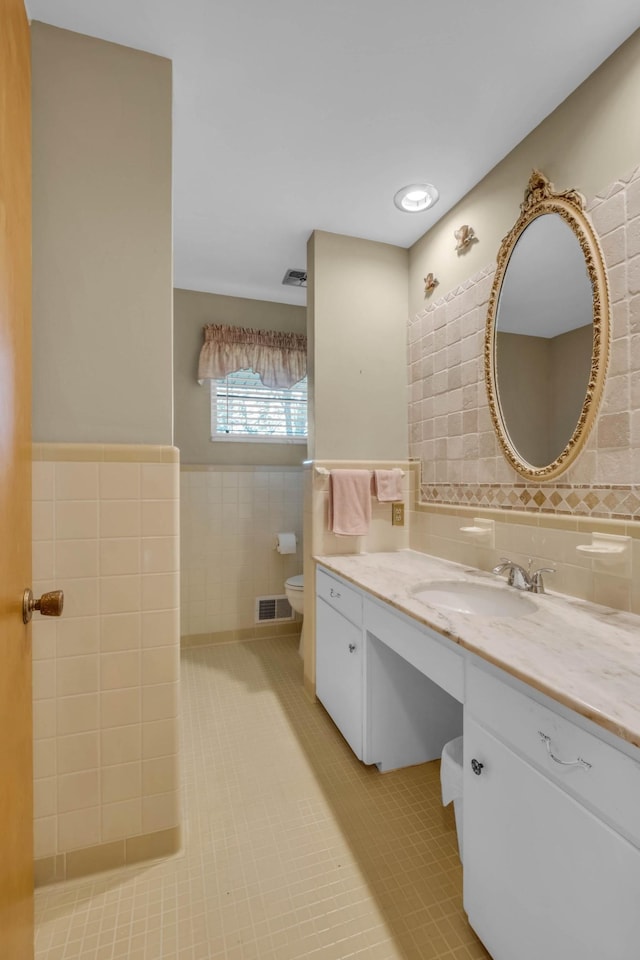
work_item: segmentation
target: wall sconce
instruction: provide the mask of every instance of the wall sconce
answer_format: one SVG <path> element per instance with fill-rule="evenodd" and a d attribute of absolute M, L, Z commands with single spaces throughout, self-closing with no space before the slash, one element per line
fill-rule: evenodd
<path fill-rule="evenodd" d="M 433 273 L 429 273 L 424 279 L 425 286 L 424 291 L 425 297 L 429 296 L 433 292 L 435 288 L 439 283 L 438 279 L 434 275 Z"/>
<path fill-rule="evenodd" d="M 463 225 L 457 230 L 453 232 L 456 239 L 456 251 L 461 252 L 469 248 L 473 242 L 477 242 L 478 238 L 475 236 L 474 229 L 468 225 Z"/>

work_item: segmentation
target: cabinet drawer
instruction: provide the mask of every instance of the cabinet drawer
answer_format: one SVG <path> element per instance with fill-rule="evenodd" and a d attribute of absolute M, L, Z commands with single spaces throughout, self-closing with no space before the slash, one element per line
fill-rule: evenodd
<path fill-rule="evenodd" d="M 526 759 L 534 764 L 555 782 L 593 810 L 640 847 L 640 763 L 601 740 L 593 734 L 476 666 L 469 664 L 467 668 L 466 709 L 482 724 Z M 591 766 L 574 763 L 580 759 Z M 465 763 L 470 760 L 465 751 Z"/>
<path fill-rule="evenodd" d="M 359 627 L 362 623 L 362 595 L 355 589 L 348 586 L 342 581 L 328 574 L 318 567 L 316 575 L 316 586 L 317 596 L 323 599 L 336 610 Z"/>
<path fill-rule="evenodd" d="M 366 629 L 458 701 L 463 703 L 464 693 L 464 660 L 452 642 L 438 636 L 426 626 L 414 626 L 407 622 L 399 613 L 367 600 L 365 607 L 365 623 Z"/>

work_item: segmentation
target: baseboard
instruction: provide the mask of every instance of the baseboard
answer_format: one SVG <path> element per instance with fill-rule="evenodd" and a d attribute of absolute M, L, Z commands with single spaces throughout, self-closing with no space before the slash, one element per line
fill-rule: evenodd
<path fill-rule="evenodd" d="M 179 851 L 181 847 L 181 828 L 177 826 L 162 831 L 131 837 L 108 843 L 63 853 L 53 856 L 39 859 L 34 862 L 34 875 L 35 887 L 80 877 L 133 864 L 139 862 L 168 856 Z"/>
<path fill-rule="evenodd" d="M 303 684 L 305 694 L 310 702 L 316 702 L 317 700 L 315 685 L 315 683 L 304 673 Z"/>
<path fill-rule="evenodd" d="M 251 640 L 267 639 L 287 636 L 300 637 L 301 621 L 297 620 L 282 624 L 262 625 L 241 629 L 222 631 L 191 635 L 185 635 L 181 637 L 181 648 L 187 648 L 205 645 L 212 645 Z"/>

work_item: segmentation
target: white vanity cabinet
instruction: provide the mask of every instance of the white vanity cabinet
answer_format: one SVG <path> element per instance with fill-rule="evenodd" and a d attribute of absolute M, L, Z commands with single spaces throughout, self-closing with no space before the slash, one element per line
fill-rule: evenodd
<path fill-rule="evenodd" d="M 464 727 L 464 905 L 471 924 L 495 960 L 629 960 L 640 955 L 640 851 L 633 842 L 640 818 L 640 765 L 631 757 L 484 670 L 468 663 Z"/>
<path fill-rule="evenodd" d="M 376 764 L 382 772 L 439 758 L 445 743 L 462 733 L 463 656 L 448 648 L 452 645 L 424 627 L 418 627 L 388 605 L 375 601 L 319 567 L 316 576 L 316 694 L 357 757 L 367 764 Z"/>
<path fill-rule="evenodd" d="M 362 626 L 362 597 L 359 591 L 353 590 L 341 581 L 318 569 L 316 576 L 316 694 L 357 757 L 363 760 L 363 720 L 364 648 Z"/>
<path fill-rule="evenodd" d="M 593 668 L 576 684 L 582 672 L 563 649 L 555 650 L 567 681 L 569 703 L 593 704 L 583 715 L 564 706 L 561 683 L 557 684 L 557 701 L 517 676 L 536 675 L 533 659 L 541 648 L 535 643 L 510 662 L 509 649 L 526 640 L 526 630 L 485 621 L 476 644 L 474 624 L 464 620 L 448 629 L 460 629 L 460 643 L 450 640 L 413 616 L 399 577 L 408 575 L 407 563 L 399 561 L 387 603 L 379 597 L 380 557 L 372 567 L 363 562 L 373 586 L 354 587 L 321 570 L 318 574 L 317 672 L 318 694 L 358 756 L 384 770 L 435 758 L 445 742 L 459 733 L 464 709 L 463 831 L 464 835 L 464 905 L 470 922 L 494 960 L 638 960 L 640 950 L 640 749 L 616 734 L 611 718 L 601 726 L 587 717 L 605 716 Z M 637 674 L 635 654 L 638 634 L 622 620 L 618 628 L 630 654 L 613 644 L 612 679 L 627 669 L 632 680 Z M 574 628 L 571 639 L 583 661 L 589 648 L 583 633 L 590 628 L 582 615 L 580 629 Z M 541 609 L 534 630 L 555 629 L 550 614 Z M 430 562 L 412 575 L 415 581 L 440 575 Z M 629 683 L 623 706 L 631 706 L 634 686 Z M 355 561 L 344 565 L 357 582 Z M 487 639 L 489 628 L 497 633 L 495 646 Z M 599 629 L 588 640 L 592 647 L 602 634 Z M 626 725 L 620 733 L 639 728 Z"/>

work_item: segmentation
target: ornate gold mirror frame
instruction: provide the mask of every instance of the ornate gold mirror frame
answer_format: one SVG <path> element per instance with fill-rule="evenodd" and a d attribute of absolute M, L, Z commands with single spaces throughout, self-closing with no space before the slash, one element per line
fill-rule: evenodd
<path fill-rule="evenodd" d="M 497 266 L 490 297 L 485 331 L 484 354 L 485 377 L 489 406 L 494 426 L 505 457 L 518 473 L 528 479 L 539 481 L 552 479 L 567 469 L 582 449 L 595 419 L 602 393 L 608 364 L 610 331 L 609 324 L 609 289 L 604 260 L 597 236 L 584 211 L 585 200 L 575 189 L 556 194 L 553 186 L 541 172 L 534 170 L 527 185 L 518 220 L 502 242 L 497 255 Z M 495 363 L 496 323 L 499 298 L 508 264 L 516 244 L 522 233 L 537 217 L 555 212 L 569 225 L 581 247 L 593 294 L 593 346 L 590 374 L 580 415 L 573 434 L 562 451 L 553 462 L 542 466 L 533 466 L 525 461 L 511 442 L 500 404 Z"/>

